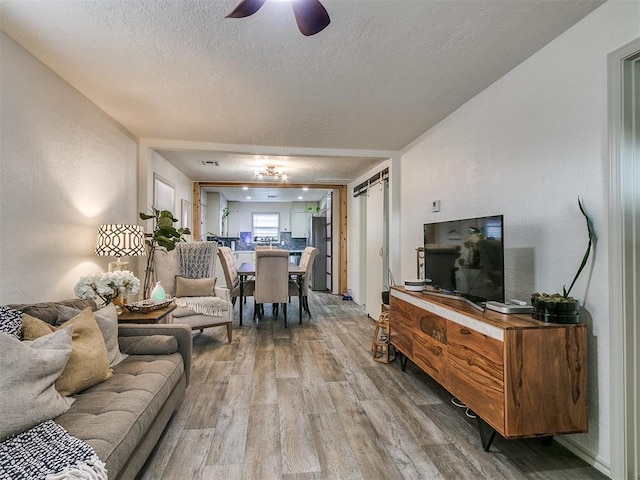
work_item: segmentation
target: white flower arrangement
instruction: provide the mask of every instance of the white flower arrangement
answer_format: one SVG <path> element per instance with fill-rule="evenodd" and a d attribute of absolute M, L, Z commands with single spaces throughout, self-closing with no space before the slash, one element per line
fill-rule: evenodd
<path fill-rule="evenodd" d="M 128 271 L 114 271 L 116 272 L 98 273 L 82 277 L 74 287 L 74 292 L 77 297 L 83 299 L 93 299 L 98 295 L 107 305 L 111 302 L 119 295 L 134 295 L 138 293 L 140 286 L 140 280 Z"/>

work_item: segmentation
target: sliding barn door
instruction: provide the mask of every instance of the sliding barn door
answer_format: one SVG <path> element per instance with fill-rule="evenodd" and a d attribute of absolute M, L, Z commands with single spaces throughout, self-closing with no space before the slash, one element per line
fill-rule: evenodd
<path fill-rule="evenodd" d="M 384 190 L 386 182 L 382 181 L 370 187 L 367 194 L 366 203 L 366 261 L 364 266 L 366 274 L 365 287 L 366 296 L 365 301 L 366 312 L 372 319 L 377 319 L 381 312 L 381 293 L 384 288 L 384 269 L 385 261 L 384 257 L 385 221 L 385 194 Z"/>

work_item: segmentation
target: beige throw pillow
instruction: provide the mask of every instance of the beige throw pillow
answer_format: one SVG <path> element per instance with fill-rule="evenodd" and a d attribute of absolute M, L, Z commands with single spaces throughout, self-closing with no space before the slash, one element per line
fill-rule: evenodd
<path fill-rule="evenodd" d="M 71 342 L 72 328 L 66 327 L 52 334 L 39 338 L 32 342 L 24 342 L 0 332 L 0 403 L 2 410 L 0 417 L 0 442 L 11 436 L 26 430 L 40 423 L 54 418 L 62 414 L 71 406 L 73 399 L 61 397 L 53 385 L 66 366 L 72 350 Z"/>
<path fill-rule="evenodd" d="M 72 352 L 67 365 L 55 384 L 56 388 L 61 395 L 67 396 L 80 392 L 113 376 L 110 369 L 104 340 L 91 309 L 89 307 L 59 327 L 55 327 L 47 323 L 28 315 L 23 315 L 23 336 L 25 340 L 33 340 L 50 334 L 61 328 L 71 325 L 73 327 L 72 334 Z"/>
<path fill-rule="evenodd" d="M 213 296 L 216 279 L 215 277 L 209 278 L 192 279 L 180 276 L 176 276 L 176 280 L 175 297 L 194 297 Z"/>
<path fill-rule="evenodd" d="M 115 305 L 112 303 L 109 304 L 94 312 L 94 317 L 103 336 L 105 342 L 110 368 L 124 360 L 128 355 L 121 353 L 118 338 L 118 317 Z M 57 327 L 79 314 L 82 310 L 61 305 L 59 309 L 56 325 Z"/>

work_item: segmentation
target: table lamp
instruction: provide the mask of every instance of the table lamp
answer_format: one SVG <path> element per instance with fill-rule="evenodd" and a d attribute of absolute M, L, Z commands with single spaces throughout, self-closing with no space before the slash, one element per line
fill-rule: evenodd
<path fill-rule="evenodd" d="M 145 255 L 144 232 L 143 227 L 139 225 L 117 224 L 104 224 L 99 226 L 95 254 L 97 256 L 111 256 L 116 257 L 116 261 L 108 263 L 108 272 L 123 270 L 129 270 L 129 262 L 122 262 L 120 257 L 127 256 L 140 256 Z"/>

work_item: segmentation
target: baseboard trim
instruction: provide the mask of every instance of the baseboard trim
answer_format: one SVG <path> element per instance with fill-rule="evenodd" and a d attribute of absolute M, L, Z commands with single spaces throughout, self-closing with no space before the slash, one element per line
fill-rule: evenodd
<path fill-rule="evenodd" d="M 566 435 L 561 437 L 557 436 L 554 439 L 561 445 L 570 451 L 593 467 L 611 479 L 611 466 L 610 461 L 605 460 L 594 452 L 586 448 L 582 445 L 576 442 Z"/>

